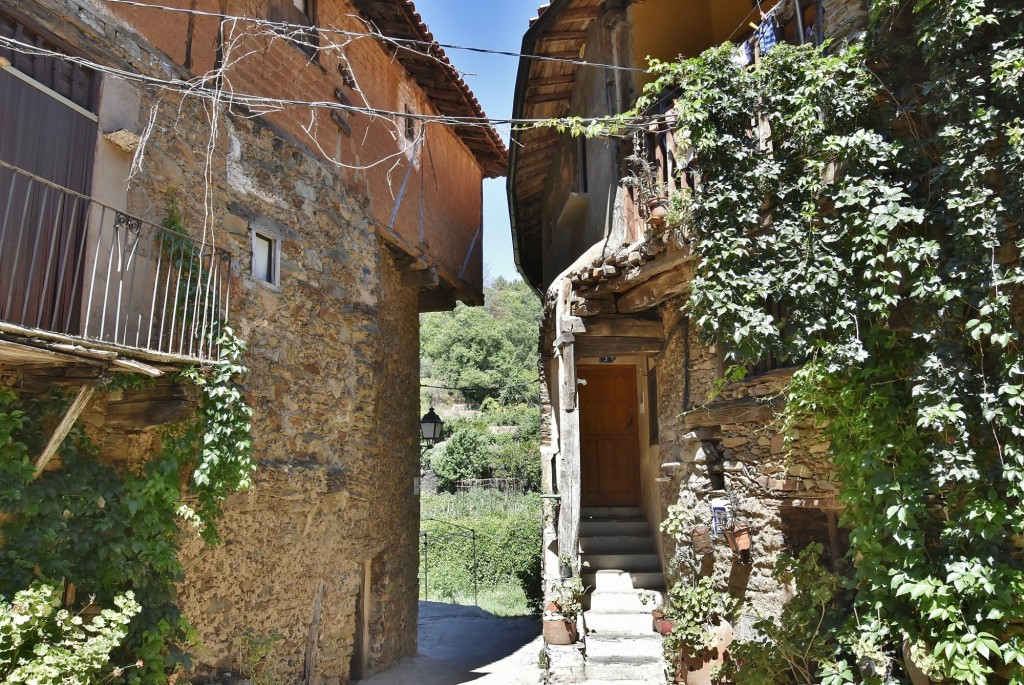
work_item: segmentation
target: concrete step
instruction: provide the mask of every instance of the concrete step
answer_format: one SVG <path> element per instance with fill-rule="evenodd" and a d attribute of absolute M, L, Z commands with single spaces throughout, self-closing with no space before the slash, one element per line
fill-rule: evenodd
<path fill-rule="evenodd" d="M 580 520 L 580 536 L 600 536 L 609 535 L 613 536 L 628 535 L 651 535 L 651 530 L 646 520 L 616 520 L 610 519 L 602 520 L 597 519 L 593 520 Z"/>
<path fill-rule="evenodd" d="M 637 591 L 642 589 L 659 590 L 664 590 L 665 586 L 664 575 L 660 572 L 634 572 L 614 570 L 598 570 L 596 571 L 584 571 L 581 575 L 584 587 L 591 588 L 595 591 L 607 591 L 618 592 Z"/>
<path fill-rule="evenodd" d="M 622 591 L 611 591 L 603 590 L 589 593 L 583 597 L 583 604 L 588 610 L 606 612 L 604 611 L 616 612 L 620 611 L 641 612 L 649 612 L 663 602 L 663 594 L 659 591 L 654 591 L 654 601 L 644 605 L 640 599 L 638 590 Z"/>
<path fill-rule="evenodd" d="M 596 536 L 581 536 L 579 540 L 580 546 L 584 554 L 640 552 L 657 553 L 654 537 L 650 535 L 598 535 Z"/>
<path fill-rule="evenodd" d="M 583 507 L 581 510 L 581 519 L 596 518 L 620 518 L 633 517 L 644 518 L 645 514 L 640 507 Z"/>
<path fill-rule="evenodd" d="M 595 632 L 588 635 L 586 642 L 587 656 L 588 660 L 605 658 L 610 659 L 617 656 L 625 656 L 631 658 L 648 658 L 656 661 L 662 659 L 663 649 L 661 636 L 655 633 L 649 633 L 643 637 L 633 636 L 626 636 L 604 635 Z"/>
<path fill-rule="evenodd" d="M 603 553 L 601 554 L 586 554 L 580 555 L 585 567 L 599 571 L 604 570 L 638 571 L 661 572 L 661 564 L 659 555 L 655 553 L 629 553 L 623 554 Z"/>
<path fill-rule="evenodd" d="M 656 660 L 649 658 L 633 658 L 622 656 L 617 656 L 611 659 L 603 658 L 588 658 L 585 668 L 586 683 L 592 685 L 596 681 L 627 682 L 640 682 L 650 684 L 664 682 L 664 665 L 661 659 Z"/>
<path fill-rule="evenodd" d="M 598 637 L 605 636 L 612 638 L 641 637 L 652 637 L 652 618 L 650 612 L 625 612 L 584 612 L 584 616 L 588 642 L 595 633 Z"/>

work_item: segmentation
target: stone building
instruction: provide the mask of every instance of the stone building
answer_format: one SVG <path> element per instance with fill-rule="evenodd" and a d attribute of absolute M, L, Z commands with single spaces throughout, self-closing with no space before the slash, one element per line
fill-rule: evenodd
<path fill-rule="evenodd" d="M 483 119 L 481 108 L 407 0 L 173 0 L 162 4 L 116 0 L 0 0 L 0 344 L 0 379 L 31 395 L 61 384 L 79 392 L 68 418 L 79 418 L 111 464 L 144 459 L 158 449 L 156 426 L 177 419 L 192 400 L 172 375 L 186 365 L 216 362 L 210 321 L 226 319 L 248 344 L 248 387 L 258 468 L 253 489 L 228 500 L 221 529 L 224 544 L 211 548 L 185 533 L 180 605 L 198 633 L 197 675 L 236 670 L 242 631 L 283 634 L 268 664 L 284 682 L 342 683 L 376 672 L 416 650 L 418 493 L 418 313 L 482 303 L 482 179 L 505 174 L 506 148 L 490 126 L 445 126 L 443 118 Z M 208 283 L 189 291 L 195 279 L 167 265 L 169 250 L 185 250 Z M 156 378 L 145 390 L 103 390 L 114 371 Z M 174 199 L 188 236 L 163 229 Z"/>
<path fill-rule="evenodd" d="M 750 557 L 734 555 L 719 536 L 712 552 L 698 558 L 700 570 L 744 602 L 745 622 L 756 611 L 777 612 L 788 596 L 770 577 L 777 554 L 820 540 L 833 560 L 845 552 L 844 533 L 837 526 L 835 487 L 825 445 L 810 426 L 798 437 L 788 458 L 775 421 L 781 393 L 792 370 L 779 360 L 765 359 L 741 381 L 722 385 L 723 357 L 719 348 L 705 346 L 681 310 L 689 291 L 693 258 L 685 244 L 650 218 L 645 198 L 692 186 L 695 175 L 672 138 L 672 94 L 665 94 L 651 111 L 651 129 L 631 137 L 574 138 L 541 128 L 517 132 L 511 147 L 508 189 L 519 270 L 547 302 L 541 336 L 544 424 L 542 455 L 546 499 L 544 572 L 550 593 L 561 579 L 578 572 L 590 592 L 584 606 L 586 661 L 576 647 L 548 649 L 557 678 L 659 680 L 662 667 L 648 609 L 636 601 L 639 589 L 663 592 L 674 570 L 675 538 L 658 531 L 671 506 L 684 518 L 685 529 L 716 525 L 713 506 L 751 527 L 754 543 Z M 648 81 L 646 56 L 670 62 L 731 40 L 758 59 L 756 32 L 762 16 L 744 0 L 680 3 L 670 0 L 631 2 L 556 0 L 543 8 L 524 36 L 523 54 L 574 58 L 574 62 L 521 59 L 513 117 L 532 119 L 607 117 L 628 110 Z M 800 42 L 856 36 L 867 22 L 861 1 L 825 0 L 797 4 L 788 0 L 762 9 L 777 18 L 779 40 Z"/>

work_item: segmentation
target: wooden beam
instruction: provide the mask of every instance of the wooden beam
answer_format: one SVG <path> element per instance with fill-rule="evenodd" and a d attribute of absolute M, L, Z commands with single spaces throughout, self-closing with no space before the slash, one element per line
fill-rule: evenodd
<path fill-rule="evenodd" d="M 583 30 L 577 31 L 570 30 L 566 31 L 552 31 L 541 35 L 539 39 L 541 42 L 550 41 L 581 41 L 585 40 L 587 36 L 587 32 Z"/>
<path fill-rule="evenodd" d="M 81 387 L 76 397 L 68 408 L 63 418 L 41 454 L 34 461 L 34 467 L 33 480 L 38 478 L 56 453 L 95 391 L 95 385 L 89 384 Z"/>
<path fill-rule="evenodd" d="M 403 272 L 400 276 L 403 286 L 418 288 L 432 288 L 436 287 L 440 284 L 440 280 L 438 272 L 436 268 L 423 268 L 425 269 L 413 270 Z"/>
<path fill-rule="evenodd" d="M 650 261 L 631 268 L 625 268 L 619 278 L 594 285 L 582 290 L 581 294 L 588 297 L 598 296 L 625 291 L 637 287 L 646 281 L 664 273 L 678 270 L 680 280 L 687 280 L 692 278 L 692 263 L 694 259 L 693 255 L 687 250 L 677 250 L 671 252 L 667 252 Z"/>
<path fill-rule="evenodd" d="M 659 354 L 664 344 L 663 338 L 633 337 L 612 337 L 580 337 L 576 343 L 576 354 L 580 357 L 629 356 L 642 356 Z"/>
<path fill-rule="evenodd" d="M 526 99 L 527 104 L 545 104 L 555 102 L 566 102 L 571 99 L 573 90 L 570 89 L 565 91 L 560 91 L 548 94 L 539 94 L 530 96 L 528 95 Z"/>
<path fill-rule="evenodd" d="M 693 410 L 684 415 L 684 427 L 688 429 L 717 427 L 723 425 L 739 423 L 766 423 L 774 419 L 784 403 L 782 399 L 774 399 L 767 401 L 761 401 L 754 399 L 743 399 L 741 400 L 715 402 Z"/>
<path fill-rule="evenodd" d="M 585 330 L 580 333 L 584 337 L 637 337 L 664 338 L 664 328 L 660 319 L 650 319 L 631 316 L 598 316 L 589 318 L 584 325 Z"/>
<path fill-rule="evenodd" d="M 576 79 L 576 72 L 565 74 L 559 74 L 537 77 L 529 80 L 528 85 L 532 87 L 537 87 L 575 83 Z"/>
<path fill-rule="evenodd" d="M 633 313 L 647 310 L 676 295 L 688 293 L 690 289 L 690 279 L 688 275 L 684 275 L 673 272 L 669 272 L 653 278 L 619 296 L 616 302 L 617 310 L 621 313 Z"/>

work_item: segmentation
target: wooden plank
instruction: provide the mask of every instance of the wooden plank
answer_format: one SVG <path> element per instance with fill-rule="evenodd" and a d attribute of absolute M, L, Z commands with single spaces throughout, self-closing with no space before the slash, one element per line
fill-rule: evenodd
<path fill-rule="evenodd" d="M 676 295 L 688 293 L 690 289 L 690 279 L 687 275 L 683 275 L 675 272 L 667 272 L 651 279 L 619 296 L 616 302 L 617 310 L 621 313 L 627 314 L 647 310 Z"/>
<path fill-rule="evenodd" d="M 59 366 L 73 364 L 96 364 L 89 360 L 30 345 L 25 345 L 5 340 L 0 340 L 0 364 L 6 363 L 21 364 L 36 364 L 46 366 Z"/>
<path fill-rule="evenodd" d="M 565 9 L 559 12 L 555 20 L 558 23 L 565 23 L 577 21 L 588 21 L 596 18 L 600 12 L 600 7 L 585 7 L 579 8 Z"/>
<path fill-rule="evenodd" d="M 743 399 L 739 400 L 715 402 L 693 410 L 684 416 L 684 426 L 688 429 L 715 427 L 728 424 L 757 422 L 765 423 L 774 419 L 784 403 L 782 399 L 774 399 L 767 401 L 759 401 L 755 399 Z"/>
<path fill-rule="evenodd" d="M 627 356 L 642 356 L 659 354 L 664 344 L 663 338 L 631 337 L 612 337 L 582 337 L 575 343 L 576 353 L 579 357 Z"/>
<path fill-rule="evenodd" d="M 152 378 L 156 378 L 163 375 L 163 371 L 155 367 L 138 361 L 122 358 L 112 360 L 111 365 L 126 372 L 141 374 Z"/>
<path fill-rule="evenodd" d="M 63 418 L 57 427 L 43 451 L 35 460 L 33 478 L 36 479 L 40 476 L 59 448 L 95 391 L 95 386 L 90 384 L 81 386 L 78 394 L 65 413 Z"/>

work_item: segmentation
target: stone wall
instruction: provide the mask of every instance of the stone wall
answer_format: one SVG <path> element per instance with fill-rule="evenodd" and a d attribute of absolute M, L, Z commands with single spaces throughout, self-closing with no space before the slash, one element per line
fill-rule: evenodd
<path fill-rule="evenodd" d="M 224 108 L 217 113 L 218 136 L 213 137 L 205 103 L 130 84 L 138 93 L 141 122 L 157 112 L 140 171 L 132 180 L 127 210 L 158 224 L 166 217 L 173 193 L 190 232 L 232 252 L 230 324 L 249 345 L 247 386 L 259 469 L 252 490 L 226 502 L 221 547 L 205 547 L 190 531 L 183 531 L 181 605 L 199 635 L 195 675 L 202 676 L 237 670 L 238 645 L 246 628 L 263 635 L 278 630 L 284 638 L 267 661 L 282 682 L 345 683 L 352 677 L 376 672 L 416 650 L 419 505 L 412 486 L 418 471 L 418 288 L 403 284 L 401 265 L 385 244 L 382 220 L 395 207 L 395 191 L 385 173 L 343 173 L 293 131 L 295 120 Z M 102 7 L 75 0 L 42 0 L 27 4 L 29 18 L 90 58 L 154 75 L 182 74 L 180 67 Z M 453 169 L 431 178 L 429 194 L 446 198 L 427 215 L 428 228 L 439 236 L 434 247 L 447 264 L 461 265 L 479 217 L 481 171 L 467 149 L 445 129 L 434 136 L 433 156 Z M 141 460 L 158 449 L 152 430 L 130 430 L 105 422 L 105 395 L 94 402 L 84 420 L 115 459 Z M 254 278 L 249 264 L 252 227 L 272 233 L 281 244 L 280 285 L 273 286 Z M 379 60 L 379 46 L 363 48 L 377 61 L 374 88 L 410 82 L 398 63 Z M 413 236 L 416 224 L 402 212 L 418 213 L 418 207 L 400 212 L 396 230 Z M 198 46 L 193 59 L 209 59 Z M 476 279 L 472 259 L 466 280 Z M 360 159 L 378 154 L 367 148 Z"/>
<path fill-rule="evenodd" d="M 671 303 L 662 309 L 667 331 L 680 331 L 670 339 L 658 367 L 661 454 L 662 462 L 661 498 L 665 515 L 670 505 L 679 505 L 687 523 L 686 532 L 696 525 L 710 525 L 712 499 L 731 499 L 733 518 L 749 522 L 754 534 L 749 564 L 732 554 L 722 538 L 717 538 L 713 553 L 696 560 L 701 573 L 717 578 L 721 588 L 744 600 L 740 630 L 744 630 L 757 612 L 776 614 L 791 595 L 770 576 L 779 552 L 794 552 L 811 541 L 819 541 L 830 551 L 826 514 L 835 510 L 835 486 L 827 443 L 823 443 L 818 426 L 799 426 L 788 445 L 779 431 L 784 390 L 793 369 L 784 369 L 754 376 L 726 385 L 713 395 L 722 367 L 719 350 L 702 344 L 696 328 L 680 320 L 679 303 Z M 676 556 L 690 539 L 675 540 L 663 538 L 666 569 L 672 577 L 678 572 Z M 810 530 L 807 521 L 822 518 L 821 529 Z"/>

